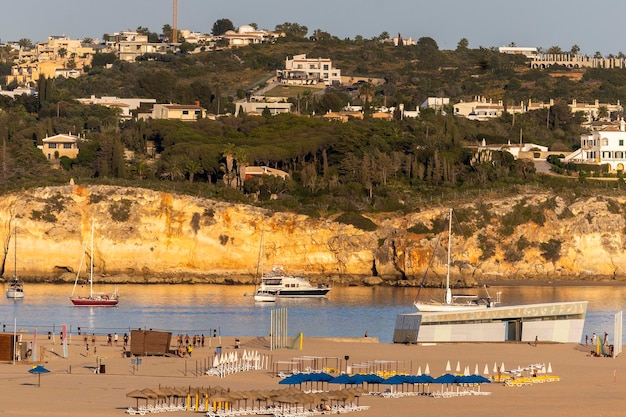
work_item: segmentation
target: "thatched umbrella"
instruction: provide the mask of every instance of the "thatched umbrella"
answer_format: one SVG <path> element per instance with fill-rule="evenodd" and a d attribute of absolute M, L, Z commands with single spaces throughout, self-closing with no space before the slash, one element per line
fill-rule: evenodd
<path fill-rule="evenodd" d="M 145 394 L 148 399 L 154 399 L 156 404 L 156 400 L 159 398 L 158 394 L 151 389 L 150 388 L 146 388 L 140 391 Z"/>
<path fill-rule="evenodd" d="M 138 402 L 140 398 L 142 399 L 146 399 L 146 406 L 148 398 L 146 394 L 139 390 L 134 390 L 126 394 L 126 397 L 131 398 L 135 398 L 137 402 L 136 406 L 137 410 L 139 407 Z"/>
<path fill-rule="evenodd" d="M 232 403 L 232 401 L 230 397 L 224 394 L 218 393 L 220 394 L 216 393 L 209 396 L 207 402 L 208 400 L 208 403 L 214 404 L 213 410 L 216 411 L 219 407 L 220 404 L 222 404 L 222 408 L 225 409 L 227 408 L 226 404 L 231 403 Z"/>

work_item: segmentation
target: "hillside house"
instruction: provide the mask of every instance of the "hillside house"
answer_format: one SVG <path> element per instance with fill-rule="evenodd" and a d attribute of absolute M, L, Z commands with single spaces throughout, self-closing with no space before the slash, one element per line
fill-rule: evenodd
<path fill-rule="evenodd" d="M 132 115 L 131 112 L 140 108 L 142 104 L 155 104 L 157 99 L 139 98 L 121 98 L 109 96 L 96 97 L 95 95 L 90 96 L 92 97 L 76 99 L 82 104 L 87 105 L 99 105 L 110 108 L 119 109 L 121 118 L 127 120 L 131 119 Z"/>
<path fill-rule="evenodd" d="M 42 150 L 44 155 L 49 161 L 58 162 L 61 157 L 65 156 L 72 159 L 76 158 L 79 152 L 78 145 L 79 137 L 68 133 L 67 135 L 63 134 L 59 134 L 51 137 L 47 137 L 42 140 L 42 145 L 38 147 Z"/>
<path fill-rule="evenodd" d="M 295 55 L 291 58 L 287 57 L 285 61 L 285 68 L 282 70 L 277 70 L 277 77 L 280 82 L 284 84 L 297 85 L 314 85 L 318 83 L 323 83 L 328 86 L 341 84 L 341 69 L 333 68 L 331 59 L 325 58 L 307 58 L 305 53 L 299 55 Z"/>
<path fill-rule="evenodd" d="M 73 40 L 65 36 L 50 36 L 47 41 L 37 43 L 31 50 L 20 50 L 18 63 L 12 66 L 10 74 L 6 76 L 6 84 L 16 83 L 21 86 L 35 84 L 41 76 L 48 78 L 64 77 L 69 78 L 76 78 L 84 73 L 84 68 L 90 65 L 96 50 L 94 44 L 86 44 L 79 40 Z"/>
<path fill-rule="evenodd" d="M 619 122 L 613 123 L 601 129 L 586 133 L 581 135 L 580 141 L 581 145 L 580 149 L 567 159 L 576 162 L 601 165 L 608 164 L 612 171 L 624 171 L 626 164 L 626 123 L 623 118 Z"/>
<path fill-rule="evenodd" d="M 151 113 L 142 113 L 138 114 L 138 119 L 146 120 L 150 118 L 155 119 L 178 120 L 186 122 L 196 121 L 207 116 L 206 109 L 199 106 L 199 104 L 188 105 L 176 104 L 154 104 Z"/>
<path fill-rule="evenodd" d="M 229 30 L 222 35 L 222 39 L 228 41 L 229 46 L 234 47 L 246 46 L 254 44 L 269 43 L 273 43 L 280 37 L 285 35 L 277 32 L 272 32 L 264 30 L 257 30 L 248 25 L 241 25 L 237 31 Z"/>

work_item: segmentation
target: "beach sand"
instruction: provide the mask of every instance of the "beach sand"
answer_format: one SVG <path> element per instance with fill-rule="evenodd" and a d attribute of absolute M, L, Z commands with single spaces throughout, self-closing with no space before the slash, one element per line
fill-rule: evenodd
<path fill-rule="evenodd" d="M 329 357 L 327 365 L 346 369 L 345 356 L 349 356 L 348 364 L 375 363 L 382 368 L 400 372 L 415 373 L 428 367 L 432 376 L 444 374 L 449 360 L 453 373 L 458 363 L 462 372 L 468 366 L 472 374 L 477 366 L 482 375 L 486 365 L 492 375 L 494 364 L 510 369 L 541 362 L 552 367 L 552 374 L 560 377 L 560 381 L 514 388 L 494 383 L 482 385 L 481 390 L 493 393 L 487 396 L 468 396 L 448 398 L 413 396 L 398 398 L 385 398 L 377 396 L 362 396 L 358 404 L 371 406 L 368 410 L 352 413 L 356 416 L 475 416 L 479 415 L 536 416 L 624 416 L 626 388 L 626 366 L 620 355 L 617 359 L 589 356 L 592 348 L 575 344 L 539 344 L 535 346 L 525 343 L 488 343 L 419 345 L 381 344 L 374 337 L 358 339 L 341 339 L 303 338 L 302 349 L 269 350 L 269 338 L 242 337 L 239 351 L 255 351 L 268 356 L 273 363 L 303 356 Z M 106 372 L 102 374 L 93 373 L 98 362 L 91 347 L 89 356 L 85 356 L 85 348 L 81 337 L 74 335 L 68 350 L 68 358 L 61 357 L 62 348 L 58 342 L 39 338 L 38 344 L 45 349 L 44 366 L 52 372 L 41 375 L 41 385 L 37 387 L 38 377 L 28 372 L 35 364 L 0 363 L 0 413 L 9 416 L 87 416 L 92 417 L 125 415 L 126 408 L 137 406 L 137 400 L 125 396 L 132 390 L 167 386 L 186 387 L 224 387 L 232 391 L 258 389 L 268 390 L 285 388 L 269 370 L 234 373 L 223 378 L 203 374 L 201 370 L 212 363 L 215 347 L 220 343 L 223 353 L 234 350 L 235 337 L 207 338 L 206 346 L 194 349 L 192 358 L 150 356 L 141 358 L 141 365 L 133 365 L 130 358 L 122 357 L 121 337 L 118 346 L 108 346 L 101 335 L 96 345 Z M 191 410 L 165 413 L 174 416 L 190 415 Z M 431 391 L 440 390 L 440 386 L 431 384 L 427 389 Z M 23 335 L 25 341 L 31 340 L 32 335 Z M 292 365 L 280 365 L 284 371 Z M 138 404 L 147 404 L 142 398 Z M 333 384 L 330 389 L 341 388 Z"/>

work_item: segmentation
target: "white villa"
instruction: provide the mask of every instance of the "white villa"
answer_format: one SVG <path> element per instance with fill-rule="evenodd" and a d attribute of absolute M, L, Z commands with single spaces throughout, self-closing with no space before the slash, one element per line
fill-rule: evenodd
<path fill-rule="evenodd" d="M 277 77 L 280 82 L 284 84 L 303 85 L 314 85 L 320 83 L 327 85 L 341 85 L 341 70 L 333 67 L 330 59 L 326 58 L 307 58 L 305 53 L 299 55 L 295 55 L 290 59 L 288 56 L 285 61 L 285 69 L 281 70 L 277 70 Z"/>
<path fill-rule="evenodd" d="M 626 123 L 623 118 L 620 121 L 607 126 L 602 129 L 580 135 L 581 148 L 567 157 L 567 161 L 595 164 L 609 164 L 611 171 L 624 171 L 626 164 Z"/>
<path fill-rule="evenodd" d="M 132 116 L 131 112 L 141 107 L 142 103 L 147 104 L 155 104 L 157 99 L 147 98 L 121 98 L 110 96 L 97 97 L 93 95 L 89 98 L 80 98 L 76 100 L 85 105 L 99 105 L 111 108 L 119 109 L 120 115 L 123 119 L 131 119 Z"/>

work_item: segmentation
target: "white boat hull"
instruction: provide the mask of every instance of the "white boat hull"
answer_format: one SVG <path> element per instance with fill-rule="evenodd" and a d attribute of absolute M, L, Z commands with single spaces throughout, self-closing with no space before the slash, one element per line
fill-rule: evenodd
<path fill-rule="evenodd" d="M 25 297 L 25 295 L 23 291 L 21 291 L 7 290 L 6 295 L 7 298 L 16 299 L 21 299 Z"/>
<path fill-rule="evenodd" d="M 422 303 L 416 302 L 414 304 L 418 311 L 423 312 L 445 312 L 466 311 L 486 309 L 488 307 L 485 305 L 471 304 L 455 304 L 433 303 Z"/>
<path fill-rule="evenodd" d="M 23 282 L 20 280 L 12 280 L 10 282 L 6 292 L 6 297 L 12 299 L 20 299 L 24 298 L 25 295 L 23 286 Z"/>
<path fill-rule="evenodd" d="M 276 295 L 262 294 L 255 294 L 254 297 L 255 302 L 275 302 L 278 300 L 277 299 Z"/>

